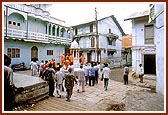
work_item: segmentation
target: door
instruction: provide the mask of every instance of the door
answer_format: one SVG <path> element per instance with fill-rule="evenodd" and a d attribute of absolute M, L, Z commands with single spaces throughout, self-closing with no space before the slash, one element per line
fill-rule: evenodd
<path fill-rule="evenodd" d="M 87 62 L 90 63 L 91 61 L 91 53 L 87 53 Z"/>

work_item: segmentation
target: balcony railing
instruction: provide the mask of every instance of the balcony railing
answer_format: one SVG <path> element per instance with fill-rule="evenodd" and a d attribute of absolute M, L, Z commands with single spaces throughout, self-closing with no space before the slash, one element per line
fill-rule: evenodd
<path fill-rule="evenodd" d="M 55 36 L 45 34 L 33 32 L 28 32 L 28 35 L 26 31 L 20 30 L 15 29 L 7 28 L 7 34 L 6 32 L 6 28 L 4 28 L 4 36 L 8 35 L 6 36 L 13 38 L 25 39 L 34 40 L 36 40 L 45 41 L 46 43 L 46 41 L 57 44 L 63 44 L 70 45 L 72 40 L 70 39 L 72 38 L 67 38 L 63 37 Z"/>
<path fill-rule="evenodd" d="M 107 45 L 107 49 L 116 49 L 116 46 L 112 45 Z"/>

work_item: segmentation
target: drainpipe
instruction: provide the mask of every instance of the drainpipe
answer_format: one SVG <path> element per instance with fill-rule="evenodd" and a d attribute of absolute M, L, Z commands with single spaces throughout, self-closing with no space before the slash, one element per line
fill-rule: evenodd
<path fill-rule="evenodd" d="M 7 28 L 8 26 L 7 27 L 8 24 L 7 20 L 8 22 L 8 7 L 6 5 L 6 35 L 5 35 L 7 38 Z"/>
<path fill-rule="evenodd" d="M 26 34 L 28 40 L 28 11 L 27 13 L 27 36 Z"/>

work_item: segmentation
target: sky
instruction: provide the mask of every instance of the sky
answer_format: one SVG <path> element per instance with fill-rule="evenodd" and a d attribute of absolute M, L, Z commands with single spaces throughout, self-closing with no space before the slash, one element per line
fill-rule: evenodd
<path fill-rule="evenodd" d="M 97 11 L 97 18 L 99 19 L 113 15 L 114 15 L 117 20 L 122 28 L 126 34 L 131 34 L 132 32 L 132 25 L 131 20 L 125 21 L 123 20 L 129 17 L 132 13 L 144 11 L 149 10 L 149 2 L 139 2 L 141 3 L 135 2 L 119 2 L 121 3 L 113 2 L 72 2 L 54 2 L 50 3 L 53 4 L 46 10 L 49 11 L 51 16 L 65 21 L 66 26 L 72 26 L 95 20 L 95 7 Z"/>

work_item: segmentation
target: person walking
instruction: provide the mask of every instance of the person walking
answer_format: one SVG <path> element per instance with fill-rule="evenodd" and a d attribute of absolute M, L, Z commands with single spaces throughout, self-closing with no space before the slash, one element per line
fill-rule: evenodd
<path fill-rule="evenodd" d="M 66 96 L 67 100 L 66 101 L 70 102 L 70 99 L 72 95 L 74 84 L 75 78 L 71 73 L 71 72 L 72 71 L 70 67 L 67 72 L 67 70 L 64 71 L 66 71 L 65 74 L 66 72 L 65 77 L 65 82 L 66 94 L 67 92 Z"/>
<path fill-rule="evenodd" d="M 32 65 L 32 76 L 36 76 L 37 78 L 38 74 L 38 66 L 36 58 L 33 58 L 33 61 L 31 67 Z"/>
<path fill-rule="evenodd" d="M 129 70 L 129 66 L 126 64 L 124 68 L 124 76 L 123 74 L 124 81 L 124 85 L 128 84 L 128 80 Z"/>
<path fill-rule="evenodd" d="M 143 83 L 144 70 L 141 63 L 140 65 L 139 63 L 139 74 L 140 82 Z"/>
<path fill-rule="evenodd" d="M 52 67 L 52 65 L 50 62 L 49 64 L 48 67 L 49 65 L 48 69 L 46 69 L 45 73 L 44 71 L 45 80 L 47 80 L 49 85 L 49 96 L 54 97 L 53 92 L 54 94 L 54 88 L 55 84 L 54 86 L 55 81 L 54 83 L 55 77 L 55 71 Z"/>
<path fill-rule="evenodd" d="M 77 87 L 77 91 L 78 93 L 81 85 L 82 87 L 82 92 L 85 92 L 85 70 L 84 70 L 82 65 L 80 65 L 80 68 L 77 73 L 78 77 L 78 83 Z"/>
<path fill-rule="evenodd" d="M 93 62 L 92 61 L 91 66 L 89 69 L 89 86 L 91 86 L 91 82 L 92 82 L 92 86 L 94 86 L 95 82 L 95 70 Z"/>
<path fill-rule="evenodd" d="M 111 72 L 109 67 L 108 69 L 108 64 L 106 63 L 104 64 L 105 66 L 102 71 L 104 81 L 104 85 L 105 91 L 106 91 L 108 87 L 108 83 L 110 74 Z"/>
<path fill-rule="evenodd" d="M 62 89 L 63 85 L 64 75 L 60 70 L 60 67 L 57 67 L 57 71 L 55 75 L 56 77 L 55 79 L 56 83 L 56 91 L 59 99 L 60 97 L 61 99 L 62 93 Z"/>
<path fill-rule="evenodd" d="M 85 87 L 88 83 L 87 84 L 89 77 L 89 69 L 87 63 L 86 63 L 83 68 L 85 71 Z"/>
<path fill-rule="evenodd" d="M 95 67 L 94 65 L 95 71 L 95 83 L 98 84 L 98 73 L 99 69 L 97 65 L 99 63 L 95 63 Z"/>
<path fill-rule="evenodd" d="M 40 69 L 39 73 L 39 77 L 42 77 L 43 68 L 42 67 L 44 63 L 43 59 L 40 64 L 40 66 L 39 71 Z"/>

